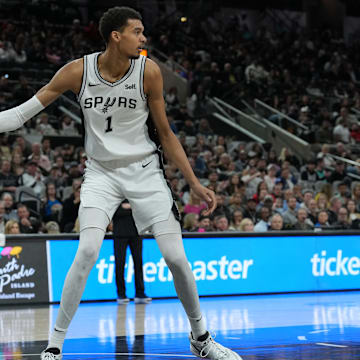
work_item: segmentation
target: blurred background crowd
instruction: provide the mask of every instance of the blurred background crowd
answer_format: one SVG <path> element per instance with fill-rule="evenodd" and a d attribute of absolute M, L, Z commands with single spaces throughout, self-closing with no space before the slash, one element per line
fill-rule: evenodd
<path fill-rule="evenodd" d="M 168 162 L 165 167 L 167 177 L 182 216 L 182 231 L 247 231 L 256 232 L 288 230 L 360 229 L 360 114 L 359 73 L 360 63 L 359 40 L 355 33 L 347 39 L 333 30 L 319 31 L 281 24 L 272 29 L 262 26 L 251 30 L 245 15 L 224 16 L 210 8 L 205 15 L 194 12 L 192 17 L 179 17 L 179 12 L 160 11 L 159 20 L 149 26 L 148 36 L 149 56 L 161 54 L 163 63 L 187 83 L 187 97 L 182 99 L 176 86 L 169 87 L 164 94 L 170 126 L 181 142 L 200 181 L 216 192 L 218 206 L 213 215 L 203 216 L 205 205 L 191 191 L 177 168 Z M 0 135 L 0 231 L 8 234 L 78 232 L 77 213 L 80 202 L 80 189 L 87 156 L 81 142 L 82 131 L 81 120 L 65 109 L 73 108 L 75 97 L 70 95 L 58 104 L 54 104 L 28 122 L 18 131 Z M 20 10 L 15 20 L 5 8 L 0 13 L 0 111 L 15 106 L 29 99 L 52 75 L 60 66 L 87 53 L 101 50 L 103 45 L 97 31 L 97 18 L 84 20 L 84 14 L 70 2 L 64 2 L 61 9 L 56 2 L 36 2 Z M 268 120 L 283 127 L 287 131 L 311 144 L 311 156 L 301 158 L 285 145 L 280 151 L 271 142 L 263 143 L 243 138 L 233 131 L 221 131 L 210 114 L 209 100 L 216 96 L 236 107 L 242 106 L 243 99 L 253 106 L 256 97 L 296 122 L 283 121 L 279 114 L 268 115 Z"/>

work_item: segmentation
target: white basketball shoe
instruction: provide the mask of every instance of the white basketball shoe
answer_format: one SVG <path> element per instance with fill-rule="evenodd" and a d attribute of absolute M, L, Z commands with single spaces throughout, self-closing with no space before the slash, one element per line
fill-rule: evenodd
<path fill-rule="evenodd" d="M 191 332 L 189 336 L 190 342 L 190 349 L 192 353 L 198 357 L 211 360 L 243 360 L 238 354 L 214 341 L 212 337 L 209 332 L 207 339 L 203 341 L 198 341 L 194 339 Z"/>
<path fill-rule="evenodd" d="M 49 352 L 50 349 L 46 349 L 41 353 L 40 359 L 43 360 L 62 360 L 62 353 L 57 349 L 52 349 L 50 350 L 54 350 L 54 352 Z M 59 352 L 60 353 L 56 354 L 56 350 L 58 350 Z"/>

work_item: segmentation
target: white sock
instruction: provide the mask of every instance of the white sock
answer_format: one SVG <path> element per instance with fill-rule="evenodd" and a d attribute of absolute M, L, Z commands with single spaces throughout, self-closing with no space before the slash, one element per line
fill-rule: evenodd
<path fill-rule="evenodd" d="M 58 329 L 60 328 L 55 327 L 52 333 L 48 344 L 47 349 L 52 348 L 57 348 L 62 352 L 63 345 L 65 338 L 67 330 L 63 329 Z"/>
<path fill-rule="evenodd" d="M 199 337 L 205 334 L 206 334 L 207 330 L 206 327 L 206 323 L 204 318 L 202 315 L 198 318 L 190 318 L 189 316 L 189 320 L 192 331 L 193 336 L 195 340 L 198 340 Z"/>

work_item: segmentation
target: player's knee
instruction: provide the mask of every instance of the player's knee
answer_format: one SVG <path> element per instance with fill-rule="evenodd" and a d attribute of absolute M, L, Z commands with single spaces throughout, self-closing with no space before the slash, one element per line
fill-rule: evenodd
<path fill-rule="evenodd" d="M 78 253 L 78 259 L 80 263 L 87 267 L 91 267 L 96 263 L 99 253 L 99 251 L 93 247 L 82 247 L 84 248 L 79 248 Z"/>
<path fill-rule="evenodd" d="M 164 259 L 168 266 L 171 271 L 175 270 L 179 270 L 184 269 L 187 265 L 188 267 L 188 262 L 185 256 L 183 255 L 172 254 L 170 255 L 165 257 Z"/>

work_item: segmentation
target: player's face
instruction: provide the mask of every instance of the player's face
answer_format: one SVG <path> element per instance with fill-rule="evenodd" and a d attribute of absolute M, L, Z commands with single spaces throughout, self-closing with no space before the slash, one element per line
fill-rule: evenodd
<path fill-rule="evenodd" d="M 119 42 L 120 50 L 124 53 L 130 58 L 139 58 L 140 54 L 143 49 L 146 42 L 146 38 L 143 33 L 144 27 L 141 21 L 136 19 L 129 19 L 127 25 L 124 29 L 120 34 L 122 40 Z"/>

